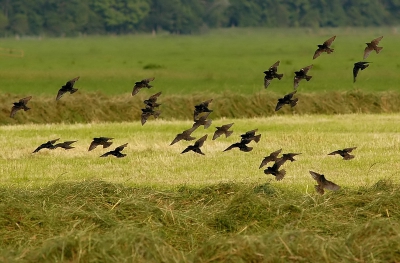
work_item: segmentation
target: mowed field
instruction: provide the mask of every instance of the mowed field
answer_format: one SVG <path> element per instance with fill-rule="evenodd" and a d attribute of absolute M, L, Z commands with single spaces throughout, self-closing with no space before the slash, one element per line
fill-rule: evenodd
<path fill-rule="evenodd" d="M 396 107 L 400 64 L 398 60 L 400 39 L 395 29 L 376 28 L 372 29 L 305 29 L 287 30 L 235 29 L 212 31 L 202 35 L 188 36 L 151 35 L 82 37 L 71 39 L 2 39 L 1 47 L 25 51 L 23 58 L 2 55 L 0 77 L 2 114 L 7 115 L 14 99 L 33 94 L 30 111 L 17 113 L 16 120 L 1 121 L 0 136 L 0 261 L 5 262 L 341 262 L 400 262 L 400 183 L 400 135 L 399 130 L 400 116 Z M 210 104 L 212 124 L 208 129 L 198 128 L 193 134 L 197 139 L 206 134 L 208 138 L 203 147 L 204 156 L 192 152 L 180 154 L 191 142 L 182 141 L 170 146 L 175 136 L 193 125 L 191 110 L 174 119 L 173 113 L 210 97 L 216 99 Z M 150 118 L 143 127 L 137 116 L 127 122 L 121 115 L 133 114 L 128 99 L 134 82 L 152 76 L 156 77 L 151 90 L 145 90 L 132 99 L 132 107 L 139 111 L 138 100 L 162 90 L 161 103 L 169 117 L 154 120 Z M 299 85 L 299 104 L 293 109 L 284 108 L 278 114 L 272 113 L 275 103 L 262 97 L 267 93 L 269 99 L 293 90 L 293 71 L 313 63 L 312 80 Z M 282 181 L 276 181 L 272 175 L 265 175 L 259 166 L 264 156 L 281 148 L 283 153 L 295 152 L 297 161 L 285 163 L 282 167 L 288 172 Z M 360 73 L 356 84 L 352 82 L 352 63 L 362 60 L 365 43 L 383 34 L 382 53 L 369 55 L 370 67 Z M 246 153 L 235 149 L 223 152 L 231 144 L 239 141 L 240 134 L 256 128 L 262 136 L 259 143 L 252 142 L 253 151 Z M 325 174 L 326 178 L 341 186 L 338 192 L 327 191 L 322 197 L 316 193 L 310 170 Z M 74 150 L 43 150 L 33 155 L 34 149 L 44 142 L 58 138 L 62 141 L 77 140 Z M 278 60 L 282 61 L 279 71 L 286 74 L 281 81 L 274 80 L 267 90 L 263 90 L 263 71 Z M 67 94 L 57 103 L 52 98 L 66 81 L 77 76 L 82 78 L 75 84 L 79 91 L 73 95 Z M 331 55 L 323 54 L 313 62 L 312 56 L 317 46 L 333 35 L 337 35 Z M 110 148 L 87 151 L 92 138 L 101 136 L 114 138 Z M 211 140 L 215 127 L 234 122 L 232 136 Z M 355 146 L 353 161 L 345 161 L 339 156 L 328 156 L 331 151 Z M 126 158 L 98 157 L 107 151 L 126 143 Z M 353 112 L 388 112 L 384 114 L 330 114 Z M 79 107 L 86 98 L 97 106 Z M 235 97 L 239 102 L 229 104 L 220 101 Z M 335 110 L 334 101 L 339 101 L 345 110 Z M 326 106 L 321 106 L 323 99 L 334 97 Z M 102 100 L 107 102 L 104 109 L 99 106 Z M 234 118 L 230 116 L 246 116 L 250 118 Z M 100 93 L 98 100 L 90 98 Z M 346 92 L 343 97 L 335 91 Z"/>

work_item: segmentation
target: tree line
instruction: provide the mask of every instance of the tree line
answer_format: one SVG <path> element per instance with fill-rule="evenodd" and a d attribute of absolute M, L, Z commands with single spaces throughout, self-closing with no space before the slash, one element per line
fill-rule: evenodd
<path fill-rule="evenodd" d="M 378 26 L 397 25 L 400 21 L 400 0 L 255 0 L 0 0 L 0 35 L 4 36 L 13 34 L 26 35 L 47 35 L 56 36 L 86 34 L 123 34 L 139 32 L 155 32 L 162 30 L 178 34 L 186 34 L 195 33 L 205 28 L 234 27 L 330 27 L 353 26 Z"/>

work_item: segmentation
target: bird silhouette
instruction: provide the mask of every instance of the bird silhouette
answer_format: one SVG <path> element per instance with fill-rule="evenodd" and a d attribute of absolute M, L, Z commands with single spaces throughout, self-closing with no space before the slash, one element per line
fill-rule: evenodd
<path fill-rule="evenodd" d="M 334 36 L 325 41 L 322 45 L 318 45 L 318 49 L 316 50 L 314 54 L 313 59 L 317 58 L 321 53 L 326 52 L 328 54 L 332 53 L 335 50 L 330 48 L 330 47 L 333 41 L 335 40 L 336 36 Z"/>
<path fill-rule="evenodd" d="M 33 153 L 35 153 L 41 150 L 41 149 L 45 149 L 45 148 L 49 149 L 53 149 L 54 147 L 54 143 L 58 141 L 59 139 L 60 138 L 53 140 L 52 140 L 42 144 L 33 151 Z"/>
<path fill-rule="evenodd" d="M 111 140 L 114 138 L 103 137 L 99 137 L 97 138 L 93 138 L 93 140 L 90 145 L 88 151 L 93 151 L 91 150 L 95 149 L 97 146 L 102 145 L 104 149 L 105 148 L 109 147 L 113 142 L 109 142 L 109 140 Z"/>
<path fill-rule="evenodd" d="M 302 154 L 300 153 L 285 153 L 281 156 L 283 157 L 278 158 L 278 160 L 283 160 L 285 162 L 290 160 L 291 162 L 296 161 L 294 158 L 296 156 Z"/>
<path fill-rule="evenodd" d="M 299 83 L 302 79 L 306 79 L 308 82 L 312 77 L 313 76 L 308 76 L 307 74 L 309 70 L 313 67 L 313 65 L 309 65 L 309 66 L 303 68 L 298 71 L 295 71 L 294 84 L 294 89 L 297 89 L 298 85 L 299 87 Z"/>
<path fill-rule="evenodd" d="M 14 104 L 11 110 L 10 117 L 13 119 L 18 110 L 24 109 L 22 110 L 26 111 L 30 109 L 26 105 L 32 97 L 33 96 L 31 96 L 20 99 L 18 102 L 14 102 L 13 104 Z"/>
<path fill-rule="evenodd" d="M 161 94 L 161 92 L 159 92 L 151 96 L 146 100 L 142 101 L 145 103 L 146 107 L 146 108 L 150 108 L 153 109 L 158 107 L 162 104 L 156 103 L 156 102 L 158 98 Z"/>
<path fill-rule="evenodd" d="M 74 86 L 75 82 L 80 78 L 79 76 L 75 78 L 70 80 L 64 85 L 60 88 L 56 97 L 56 100 L 62 99 L 61 98 L 65 93 L 69 92 L 71 94 L 75 93 L 78 89 L 75 89 Z"/>
<path fill-rule="evenodd" d="M 203 155 L 206 155 L 201 151 L 200 147 L 201 148 L 206 140 L 208 135 L 204 135 L 204 136 L 197 140 L 194 144 L 189 146 L 185 149 L 183 150 L 181 154 L 191 151 L 195 152 L 196 153 Z"/>
<path fill-rule="evenodd" d="M 256 141 L 254 142 L 258 143 L 261 137 L 261 134 L 257 135 L 254 134 L 258 131 L 258 129 L 254 129 L 254 130 L 249 131 L 239 136 L 241 136 L 241 140 L 240 142 L 245 144 L 249 144 L 252 141 Z"/>
<path fill-rule="evenodd" d="M 361 61 L 359 62 L 354 63 L 353 72 L 353 83 L 356 82 L 356 78 L 360 69 L 362 70 L 366 69 L 369 65 L 368 63 L 372 63 L 370 62 Z"/>
<path fill-rule="evenodd" d="M 235 148 L 239 148 L 239 150 L 244 152 L 248 152 L 252 151 L 253 147 L 246 146 L 248 145 L 242 142 L 238 142 L 236 143 L 235 143 L 231 145 L 223 151 L 228 151 Z"/>
<path fill-rule="evenodd" d="M 383 37 L 383 36 L 377 38 L 372 40 L 370 43 L 366 43 L 367 47 L 365 48 L 364 53 L 363 59 L 366 59 L 369 55 L 371 52 L 375 50 L 378 55 L 383 48 L 384 47 L 379 47 L 377 46 Z"/>
<path fill-rule="evenodd" d="M 181 133 L 176 135 L 175 139 L 172 141 L 170 145 L 172 145 L 180 141 L 180 140 L 184 140 L 189 141 L 196 139 L 195 137 L 191 137 L 191 135 L 196 128 L 197 127 L 193 127 L 191 128 L 186 130 Z"/>
<path fill-rule="evenodd" d="M 199 104 L 194 106 L 195 107 L 194 114 L 194 120 L 196 120 L 200 114 L 206 112 L 204 113 L 209 113 L 213 111 L 208 108 L 208 105 L 214 100 L 212 99 L 205 101 Z"/>
<path fill-rule="evenodd" d="M 132 96 L 136 95 L 142 88 L 148 88 L 148 89 L 152 88 L 152 86 L 148 84 L 155 79 L 155 77 L 151 77 L 153 78 L 144 79 L 138 82 L 135 82 L 135 84 L 132 91 Z"/>
<path fill-rule="evenodd" d="M 76 140 L 74 141 L 67 141 L 60 143 L 58 143 L 52 146 L 54 147 L 50 149 L 62 148 L 66 150 L 76 148 L 74 147 L 73 147 L 70 145 L 78 141 L 76 141 Z"/>
<path fill-rule="evenodd" d="M 207 121 L 207 118 L 210 114 L 212 112 L 207 112 L 206 114 L 197 119 L 194 119 L 194 123 L 192 127 L 194 127 L 196 129 L 201 126 L 203 125 L 204 127 L 204 129 L 206 129 L 211 125 L 212 121 L 213 120 L 209 119 Z"/>
<path fill-rule="evenodd" d="M 220 127 L 216 127 L 217 130 L 214 133 L 212 140 L 214 140 L 218 138 L 219 137 L 224 134 L 226 139 L 228 137 L 234 132 L 229 130 L 232 126 L 235 123 L 231 123 L 229 124 L 223 125 Z"/>
<path fill-rule="evenodd" d="M 265 74 L 264 79 L 264 88 L 266 89 L 269 85 L 271 81 L 275 78 L 278 78 L 280 81 L 283 76 L 283 74 L 279 74 L 278 75 L 277 70 L 278 65 L 279 67 L 280 61 L 278 61 L 272 65 L 268 70 L 263 72 Z"/>
<path fill-rule="evenodd" d="M 146 123 L 147 119 L 151 116 L 154 116 L 155 119 L 157 119 L 161 113 L 160 111 L 156 111 L 151 108 L 144 108 L 146 109 L 141 109 L 142 111 L 141 118 L 141 122 L 142 126 Z"/>
<path fill-rule="evenodd" d="M 105 153 L 99 157 L 106 157 L 110 155 L 112 155 L 118 158 L 121 158 L 126 156 L 127 155 L 120 152 L 129 144 L 127 142 L 126 144 L 122 144 L 124 145 L 119 146 L 113 150 Z"/>
<path fill-rule="evenodd" d="M 283 98 L 279 98 L 276 106 L 275 111 L 277 111 L 283 107 L 286 104 L 290 105 L 292 107 L 296 106 L 298 101 L 298 98 L 296 98 L 292 99 L 294 95 L 297 91 L 298 90 L 296 90 L 288 94 L 286 94 Z"/>
<path fill-rule="evenodd" d="M 278 181 L 282 180 L 286 174 L 286 170 L 282 169 L 280 170 L 278 169 L 282 166 L 284 162 L 282 161 L 275 161 L 275 163 L 270 167 L 266 167 L 268 168 L 264 170 L 265 175 L 266 174 L 271 174 L 276 177 L 274 178 Z"/>
<path fill-rule="evenodd" d="M 353 150 L 357 148 L 358 147 L 353 147 L 351 148 L 346 148 L 341 150 L 337 150 L 328 154 L 329 155 L 335 155 L 337 154 L 343 157 L 343 160 L 350 160 L 354 158 L 356 156 L 349 154 L 349 153 L 353 151 Z"/>
<path fill-rule="evenodd" d="M 330 190 L 333 191 L 338 191 L 340 188 L 341 187 L 332 182 L 326 179 L 324 175 L 311 171 L 309 171 L 309 172 L 313 178 L 313 179 L 317 181 L 318 185 L 315 185 L 315 190 L 316 188 L 317 193 L 322 194 L 320 195 L 324 194 L 324 189 Z"/>
<path fill-rule="evenodd" d="M 274 162 L 278 159 L 278 155 L 281 153 L 282 149 L 280 149 L 276 151 L 271 153 L 271 154 L 265 157 L 264 158 L 261 163 L 259 167 L 259 169 L 261 168 L 270 162 Z"/>

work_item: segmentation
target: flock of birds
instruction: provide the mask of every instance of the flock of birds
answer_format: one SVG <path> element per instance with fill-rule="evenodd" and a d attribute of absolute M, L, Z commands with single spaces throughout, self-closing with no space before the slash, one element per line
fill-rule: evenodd
<path fill-rule="evenodd" d="M 202 125 L 206 129 L 211 125 L 212 120 L 207 118 L 214 111 L 208 108 L 213 99 L 196 104 L 194 108 L 193 118 L 194 122 L 192 127 L 176 135 L 170 145 L 172 145 L 182 140 L 189 141 L 197 139 L 191 136 L 194 131 Z M 288 161 L 295 161 L 294 157 L 302 153 L 284 153 L 280 156 L 282 148 L 264 157 L 258 169 L 260 169 L 273 161 L 272 165 L 263 170 L 265 174 L 272 174 L 278 182 L 283 179 L 286 174 L 286 170 L 280 168 Z M 277 111 L 285 105 L 296 106 L 298 102 L 298 98 L 293 98 L 296 92 L 301 80 L 311 81 L 312 76 L 306 75 L 313 66 L 312 64 L 294 72 L 294 91 L 278 99 L 275 111 Z M 256 143 L 260 142 L 261 134 L 256 134 L 258 130 L 254 129 L 240 135 L 240 141 L 234 143 L 225 149 L 224 152 L 237 148 L 241 151 L 246 152 L 252 151 L 253 147 L 247 146 L 253 141 Z M 141 124 L 144 125 L 149 117 L 159 118 L 161 112 L 157 109 L 161 104 L 157 103 L 157 99 L 162 93 L 158 92 L 142 102 L 146 105 L 141 111 Z M 312 177 L 318 184 L 314 186 L 318 194 L 324 194 L 324 189 L 334 191 L 340 190 L 340 186 L 326 179 L 324 175 L 313 171 L 309 171 Z M 75 148 L 71 145 L 77 141 L 68 141 L 57 143 L 59 138 L 42 144 L 32 152 L 36 153 L 43 149 L 51 149 L 62 148 L 66 150 Z M 284 75 L 278 73 L 279 60 L 266 71 L 264 71 L 264 87 L 268 88 L 274 78 L 281 79 Z M 73 87 L 80 77 L 79 76 L 70 80 L 60 88 L 55 99 L 59 101 L 66 92 L 72 94 L 79 90 Z M 192 151 L 198 154 L 204 155 L 201 148 L 209 135 L 206 134 L 183 150 L 182 154 Z M 14 118 L 15 114 L 20 110 L 28 111 L 27 103 L 31 100 L 32 96 L 21 98 L 18 102 L 14 102 L 11 110 L 10 117 Z M 98 146 L 105 148 L 111 146 L 113 138 L 103 137 L 94 138 L 89 146 L 88 151 L 92 151 Z M 331 54 L 334 50 L 329 48 L 337 36 L 333 36 L 320 45 L 314 54 L 313 59 L 315 59 L 323 53 Z M 367 46 L 364 51 L 364 60 L 374 51 L 378 54 L 383 48 L 377 46 L 383 37 L 383 35 L 366 44 Z M 234 132 L 229 130 L 234 123 L 229 123 L 216 128 L 212 140 L 215 140 L 221 136 L 229 137 Z M 143 88 L 151 89 L 153 87 L 149 83 L 155 79 L 155 76 L 135 83 L 131 94 L 134 96 Z M 120 158 L 127 156 L 122 151 L 129 144 L 126 143 L 110 151 L 104 153 L 99 157 L 106 157 L 111 155 Z M 352 147 L 331 152 L 327 155 L 338 155 L 342 156 L 343 160 L 350 160 L 355 157 L 349 153 L 358 147 Z M 362 61 L 354 63 L 353 72 L 353 81 L 355 82 L 359 71 L 367 68 L 370 62 Z"/>

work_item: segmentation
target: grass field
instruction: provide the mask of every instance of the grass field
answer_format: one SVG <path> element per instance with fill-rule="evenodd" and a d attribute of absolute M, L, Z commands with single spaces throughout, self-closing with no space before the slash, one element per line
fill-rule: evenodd
<path fill-rule="evenodd" d="M 282 61 L 279 70 L 286 76 L 280 81 L 274 80 L 268 89 L 280 93 L 285 93 L 292 90 L 294 71 L 314 63 L 314 68 L 309 72 L 313 77 L 312 81 L 300 85 L 300 92 L 343 91 L 361 89 L 368 92 L 375 91 L 398 90 L 400 63 L 395 58 L 399 57 L 400 38 L 395 28 L 349 28 L 347 29 L 296 29 L 292 30 L 264 29 L 230 29 L 211 31 L 203 35 L 183 36 L 159 35 L 154 37 L 150 35 L 108 36 L 69 38 L 42 38 L 2 39 L 0 47 L 25 51 L 23 58 L 3 56 L 8 52 L 3 52 L 0 68 L 0 84 L 2 92 L 31 95 L 56 94 L 58 89 L 68 80 L 78 76 L 82 76 L 75 86 L 83 92 L 98 91 L 107 94 L 121 94 L 131 92 L 134 82 L 155 75 L 154 87 L 166 95 L 175 94 L 183 94 L 231 91 L 239 93 L 250 94 L 263 89 L 263 72 L 278 60 Z M 362 60 L 365 43 L 381 35 L 385 35 L 380 45 L 385 49 L 379 54 L 371 54 L 367 61 L 373 62 L 369 68 L 359 74 L 358 80 L 354 85 L 352 79 L 352 69 L 355 62 Z M 315 60 L 311 59 L 318 45 L 333 35 L 338 35 L 332 47 L 336 50 L 332 55 L 323 54 Z"/>

